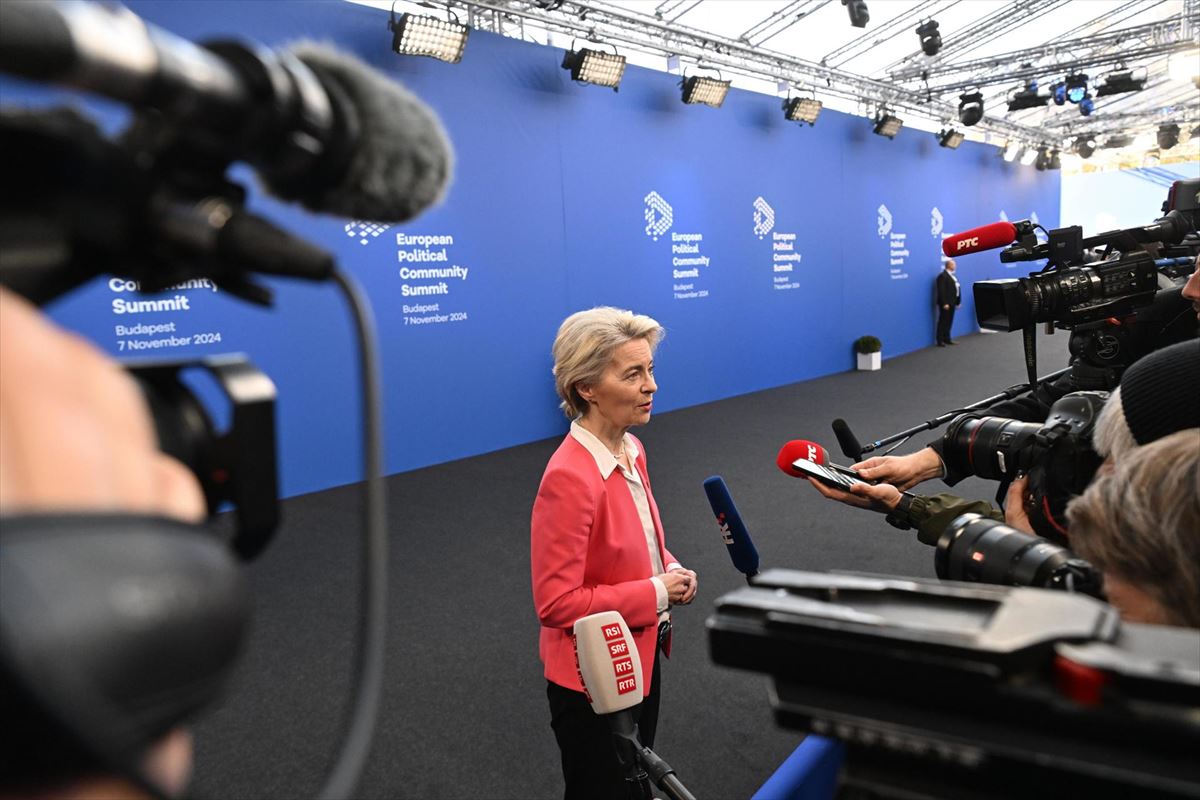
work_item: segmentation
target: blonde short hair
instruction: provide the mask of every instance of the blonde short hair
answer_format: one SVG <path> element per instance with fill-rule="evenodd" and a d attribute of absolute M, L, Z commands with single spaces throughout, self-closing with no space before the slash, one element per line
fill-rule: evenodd
<path fill-rule="evenodd" d="M 1152 596 L 1166 613 L 1169 624 L 1200 627 L 1200 428 L 1189 428 L 1128 451 L 1109 469 L 1100 471 L 1084 493 L 1072 501 L 1066 510 L 1072 549 L 1104 572 L 1110 572 Z"/>
<path fill-rule="evenodd" d="M 574 419 L 586 413 L 588 405 L 576 389 L 577 383 L 592 384 L 599 382 L 616 349 L 628 342 L 639 339 L 646 339 L 653 352 L 666 332 L 657 321 L 647 316 L 635 314 L 631 311 L 605 306 L 574 313 L 564 320 L 559 329 L 552 348 L 556 391 L 561 400 L 560 406 L 569 419 Z"/>

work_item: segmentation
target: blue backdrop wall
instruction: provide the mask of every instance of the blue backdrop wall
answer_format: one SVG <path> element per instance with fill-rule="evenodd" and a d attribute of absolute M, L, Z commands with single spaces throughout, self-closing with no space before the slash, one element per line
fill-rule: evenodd
<path fill-rule="evenodd" d="M 957 152 L 940 148 L 932 134 L 906 129 L 893 141 L 872 134 L 867 120 L 826 111 L 812 129 L 784 121 L 776 99 L 734 89 L 720 110 L 680 104 L 676 77 L 630 67 L 618 92 L 574 84 L 559 66 L 563 51 L 474 31 L 460 65 L 391 54 L 386 12 L 339 2 L 178 2 L 130 2 L 145 19 L 190 39 L 242 35 L 276 46 L 301 37 L 332 41 L 408 86 L 440 113 L 457 151 L 456 179 L 446 203 L 412 223 L 387 228 L 308 214 L 252 191 L 250 207 L 330 248 L 367 289 L 377 317 L 385 375 L 387 472 L 402 471 L 560 434 L 566 426 L 554 396 L 548 351 L 559 322 L 574 310 L 609 303 L 654 316 L 669 330 L 658 356 L 660 412 L 850 369 L 852 340 L 865 333 L 879 336 L 889 357 L 934 343 L 933 279 L 941 267 L 941 235 L 991 221 L 1036 216 L 1048 227 L 1058 224 L 1059 175 L 1002 161 L 994 147 L 965 143 Z M 186 310 L 119 314 L 127 300 L 145 299 L 107 277 L 53 305 L 52 314 L 118 356 L 176 357 L 244 351 L 278 383 L 282 487 L 287 496 L 359 480 L 357 373 L 348 317 L 333 289 L 276 281 L 277 307 L 257 310 L 206 287 L 167 292 L 187 299 Z M 965 298 L 955 323 L 956 335 L 975 329 L 970 281 L 1024 273 L 981 253 L 958 262 Z M 63 95 L 7 79 L 1 86 L 4 102 L 44 103 Z M 79 99 L 111 129 L 119 127 L 125 112 L 108 104 Z"/>

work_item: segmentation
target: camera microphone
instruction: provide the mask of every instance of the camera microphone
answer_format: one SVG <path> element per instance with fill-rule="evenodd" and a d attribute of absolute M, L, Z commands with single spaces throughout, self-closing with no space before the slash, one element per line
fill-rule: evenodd
<path fill-rule="evenodd" d="M 969 254 L 1006 246 L 1016 241 L 1020 232 L 1017 225 L 1006 221 L 999 221 L 949 236 L 942 241 L 942 250 L 945 256 L 950 257 Z"/>
<path fill-rule="evenodd" d="M 0 3 L 0 70 L 34 80 L 52 81 L 92 92 L 155 114 L 140 115 L 126 136 L 127 146 L 157 146 L 166 133 L 173 140 L 175 156 L 184 163 L 200 163 L 219 177 L 231 161 L 246 161 L 255 167 L 268 190 L 285 201 L 296 202 L 315 212 L 393 223 L 410 219 L 442 198 L 452 170 L 452 150 L 435 114 L 404 88 L 351 55 L 323 45 L 305 42 L 279 52 L 225 40 L 200 46 L 148 24 L 123 7 L 89 3 Z"/>

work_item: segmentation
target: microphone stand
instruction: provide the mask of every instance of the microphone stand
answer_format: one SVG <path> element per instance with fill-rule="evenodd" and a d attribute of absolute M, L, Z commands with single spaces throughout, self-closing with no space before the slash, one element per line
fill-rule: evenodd
<path fill-rule="evenodd" d="M 898 443 L 897 446 L 918 433 L 939 427 L 961 414 L 985 408 L 1003 400 L 1007 400 L 1033 390 L 1039 385 L 1053 381 L 1070 371 L 1072 367 L 1067 367 L 1042 377 L 1034 382 L 1013 386 L 999 393 L 958 409 L 946 413 L 903 431 L 865 445 L 860 454 L 844 453 L 847 457 L 859 460 L 865 455 L 889 444 Z"/>
<path fill-rule="evenodd" d="M 613 739 L 618 758 L 625 772 L 626 795 L 629 800 L 654 800 L 651 780 L 672 800 L 697 800 L 676 776 L 673 768 L 653 751 L 640 743 L 636 725 L 632 723 L 632 715 L 619 712 L 609 716 L 613 731 Z"/>

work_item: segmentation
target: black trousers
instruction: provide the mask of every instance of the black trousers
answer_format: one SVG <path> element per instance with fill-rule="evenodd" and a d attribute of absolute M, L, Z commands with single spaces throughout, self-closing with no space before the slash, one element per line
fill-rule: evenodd
<path fill-rule="evenodd" d="M 939 344 L 951 342 L 951 331 L 952 323 L 955 313 L 955 307 L 952 305 L 947 309 L 941 306 L 938 307 L 938 315 L 936 335 L 936 340 Z"/>
<path fill-rule="evenodd" d="M 566 785 L 564 795 L 565 800 L 626 800 L 628 792 L 608 723 L 591 709 L 584 694 L 547 681 L 547 694 L 551 715 L 551 724 L 560 749 L 562 769 Z M 658 723 L 660 695 L 659 660 L 656 652 L 650 692 L 641 704 L 631 709 L 639 728 L 639 739 L 644 746 L 652 748 Z"/>

